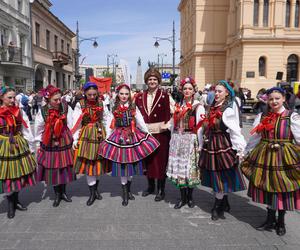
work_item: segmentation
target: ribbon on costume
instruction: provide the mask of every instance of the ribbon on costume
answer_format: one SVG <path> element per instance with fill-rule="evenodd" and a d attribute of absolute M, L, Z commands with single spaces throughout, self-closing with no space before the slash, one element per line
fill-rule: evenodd
<path fill-rule="evenodd" d="M 174 127 L 176 127 L 178 122 L 182 119 L 187 112 L 192 109 L 192 104 L 190 103 L 186 103 L 186 104 L 183 108 L 182 110 L 180 106 L 181 105 L 176 104 L 175 108 L 174 117 Z"/>
<path fill-rule="evenodd" d="M 5 106 L 0 108 L 0 117 L 2 117 L 6 122 L 9 127 L 12 127 L 16 126 L 16 120 L 18 120 L 19 119 L 22 123 L 24 127 L 28 128 L 28 126 L 21 116 L 20 115 L 20 108 L 16 106 L 12 106 L 8 107 Z"/>
<path fill-rule="evenodd" d="M 198 123 L 194 129 L 195 134 L 201 126 L 205 123 L 206 123 L 208 124 L 208 128 L 212 128 L 215 124 L 216 123 L 216 119 L 218 119 L 222 117 L 222 113 L 220 109 L 218 108 L 211 108 L 209 115 L 209 116 L 204 115 L 206 114 L 201 114 L 200 117 L 202 120 L 198 122 Z"/>
<path fill-rule="evenodd" d="M 259 133 L 263 131 L 264 130 L 269 131 L 275 128 L 275 124 L 279 116 L 280 118 L 281 114 L 272 112 L 269 112 L 261 121 L 258 125 L 251 130 L 250 133 L 252 136 L 255 133 Z"/>

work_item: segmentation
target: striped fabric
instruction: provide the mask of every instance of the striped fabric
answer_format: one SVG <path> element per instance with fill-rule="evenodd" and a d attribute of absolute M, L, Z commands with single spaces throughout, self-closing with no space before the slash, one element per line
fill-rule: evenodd
<path fill-rule="evenodd" d="M 199 165 L 201 170 L 201 184 L 208 187 L 212 188 L 214 192 L 235 192 L 247 189 L 242 175 L 238 167 L 238 159 L 235 152 L 232 148 L 232 146 L 229 135 L 226 131 L 227 129 L 223 122 L 221 117 L 216 119 L 216 121 L 212 128 L 205 127 L 204 134 L 207 136 L 204 142 L 200 157 Z"/>
<path fill-rule="evenodd" d="M 60 138 L 55 138 L 52 135 L 49 145 L 45 145 L 41 141 L 40 148 L 37 154 L 38 167 L 37 172 L 37 181 L 45 181 L 46 185 L 51 185 L 66 184 L 75 180 L 75 174 L 73 169 L 73 165 L 74 155 L 72 148 L 73 142 L 73 137 L 71 132 L 67 125 L 68 124 L 64 124 Z M 66 114 L 68 108 L 61 104 L 60 115 Z M 47 105 L 42 110 L 43 118 L 47 120 Z"/>
<path fill-rule="evenodd" d="M 139 175 L 143 175 L 144 173 L 144 166 L 143 161 L 138 161 L 140 162 L 124 164 L 113 162 L 112 163 L 112 176 L 115 177 L 125 177 Z"/>
<path fill-rule="evenodd" d="M 10 127 L 7 126 L 6 121 L 2 118 L 0 118 L 0 193 L 18 192 L 19 191 L 26 186 L 32 186 L 36 184 L 35 175 L 36 161 L 33 155 L 31 154 L 28 143 L 22 135 L 20 131 L 22 126 L 20 121 L 17 121 L 16 126 Z"/>
<path fill-rule="evenodd" d="M 250 181 L 248 195 L 256 202 L 270 205 L 275 209 L 287 209 L 285 210 L 299 209 L 300 198 L 299 194 L 300 186 L 300 146 L 293 143 L 293 136 L 290 127 L 290 112 L 286 110 L 277 120 L 275 126 L 274 130 L 262 132 L 262 138 L 259 144 L 253 149 L 249 155 L 241 165 L 241 170 Z"/>

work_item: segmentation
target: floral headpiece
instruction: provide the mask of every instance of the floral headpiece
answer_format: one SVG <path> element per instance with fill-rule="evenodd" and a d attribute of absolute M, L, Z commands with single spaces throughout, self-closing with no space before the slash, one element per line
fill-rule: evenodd
<path fill-rule="evenodd" d="M 57 93 L 61 93 L 61 90 L 52 85 L 48 85 L 47 87 L 39 91 L 39 92 L 44 98 L 48 99 L 52 97 L 53 95 Z"/>
<path fill-rule="evenodd" d="M 194 86 L 194 90 L 197 86 L 195 80 L 191 77 L 187 77 L 183 79 L 182 79 L 180 83 L 180 90 L 182 91 L 185 84 L 189 83 L 192 84 L 193 88 Z"/>
<path fill-rule="evenodd" d="M 129 85 L 124 83 L 124 84 L 119 85 L 116 89 L 116 92 L 118 92 L 124 87 L 128 89 L 130 92 L 130 88 Z"/>

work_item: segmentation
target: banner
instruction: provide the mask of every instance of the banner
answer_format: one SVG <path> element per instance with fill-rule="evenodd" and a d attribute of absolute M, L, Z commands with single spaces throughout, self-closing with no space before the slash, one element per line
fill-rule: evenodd
<path fill-rule="evenodd" d="M 90 76 L 89 79 L 89 81 L 97 84 L 99 92 L 102 94 L 110 92 L 110 90 L 112 82 L 112 78 L 109 77 L 105 78 L 99 78 L 92 76 Z"/>

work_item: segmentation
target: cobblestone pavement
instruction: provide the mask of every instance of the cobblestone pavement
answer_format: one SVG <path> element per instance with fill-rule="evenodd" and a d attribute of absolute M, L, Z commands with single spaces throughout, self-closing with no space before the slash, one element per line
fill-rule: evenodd
<path fill-rule="evenodd" d="M 168 182 L 166 189 L 167 193 L 165 202 L 154 202 L 154 196 L 141 197 L 141 192 L 146 186 L 146 179 L 142 177 L 134 178 L 132 187 L 136 200 L 130 202 L 126 208 L 121 206 L 121 186 L 118 178 L 106 176 L 101 177 L 100 188 L 104 200 L 96 201 L 92 207 L 86 207 L 88 190 L 84 176 L 68 186 L 68 191 L 74 201 L 70 203 L 62 202 L 60 206 L 56 208 L 52 207 L 53 197 L 53 192 L 51 188 L 44 189 L 43 184 L 39 184 L 35 187 L 20 192 L 20 198 L 30 209 L 26 212 L 17 211 L 16 216 L 12 221 L 6 218 L 6 201 L 1 196 L 0 205 L 0 249 L 27 249 L 31 250 L 40 249 L 64 250 L 89 249 L 231 249 L 300 249 L 300 215 L 296 212 L 289 212 L 286 217 L 287 233 L 284 237 L 277 236 L 275 232 L 260 232 L 253 229 L 265 219 L 266 213 L 264 206 L 260 206 L 250 202 L 246 195 L 246 191 L 229 195 L 230 202 L 232 207 L 230 214 L 226 213 L 226 220 L 211 221 L 210 212 L 213 202 L 213 197 L 210 190 L 201 187 L 194 192 L 196 207 L 192 208 L 184 207 L 179 210 L 172 209 L 179 195 L 177 190 Z M 243 131 L 247 134 L 249 126 L 245 125 Z"/>

